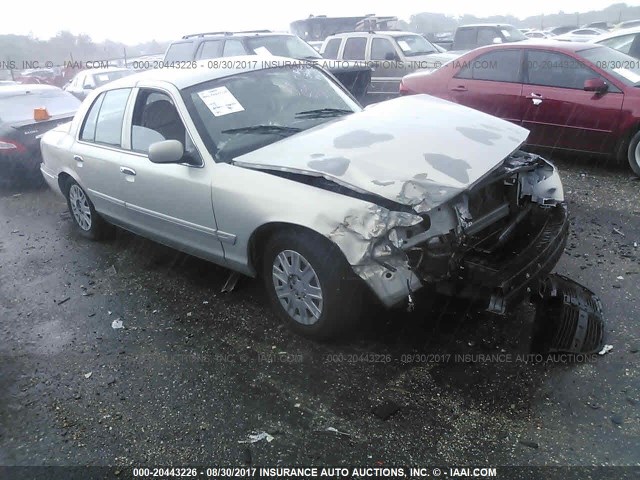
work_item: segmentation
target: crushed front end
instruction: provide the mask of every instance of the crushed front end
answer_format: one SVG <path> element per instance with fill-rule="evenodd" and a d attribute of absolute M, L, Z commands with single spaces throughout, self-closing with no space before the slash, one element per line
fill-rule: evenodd
<path fill-rule="evenodd" d="M 439 206 L 423 211 L 420 204 L 413 207 L 423 220 L 413 226 L 393 228 L 373 246 L 371 257 L 374 263 L 368 267 L 356 267 L 356 271 L 387 305 L 398 303 L 401 290 L 411 305 L 413 291 L 425 285 L 431 285 L 440 293 L 480 302 L 488 311 L 503 314 L 513 305 L 520 302 L 530 291 L 537 289 L 538 282 L 549 274 L 560 258 L 567 240 L 569 223 L 562 185 L 556 168 L 538 155 L 517 151 L 472 186 Z M 372 274 L 378 267 L 384 271 Z"/>

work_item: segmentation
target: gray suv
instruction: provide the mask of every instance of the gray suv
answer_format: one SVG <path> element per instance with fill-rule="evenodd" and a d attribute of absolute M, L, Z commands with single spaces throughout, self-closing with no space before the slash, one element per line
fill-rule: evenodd
<path fill-rule="evenodd" d="M 212 59 L 216 58 L 252 54 L 271 55 L 285 57 L 312 62 L 331 73 L 356 99 L 363 100 L 367 93 L 371 79 L 371 68 L 354 62 L 334 62 L 325 60 L 314 48 L 297 36 L 289 33 L 275 33 L 268 30 L 259 30 L 255 31 L 231 32 L 214 32 L 185 35 L 180 40 L 172 42 L 165 54 L 164 63 L 169 64 L 175 62 Z"/>
<path fill-rule="evenodd" d="M 417 70 L 425 70 L 434 69 L 459 56 L 448 52 L 444 53 L 421 35 L 412 32 L 396 31 L 385 31 L 365 32 L 358 31 L 336 34 L 326 38 L 320 52 L 326 59 L 336 59 L 342 61 L 357 61 L 373 70 L 369 93 L 374 98 L 381 100 L 388 97 L 398 95 L 400 81 L 402 77 Z"/>

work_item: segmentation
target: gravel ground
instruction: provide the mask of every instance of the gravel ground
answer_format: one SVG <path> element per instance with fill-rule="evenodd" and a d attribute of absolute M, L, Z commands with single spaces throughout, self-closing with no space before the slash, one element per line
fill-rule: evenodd
<path fill-rule="evenodd" d="M 593 163 L 564 160 L 559 161 L 572 216 L 572 232 L 565 254 L 555 269 L 594 290 L 604 302 L 610 353 L 580 362 L 527 362 L 528 340 L 522 314 L 498 320 L 442 301 L 409 314 L 403 311 L 372 312 L 363 329 L 339 344 L 312 343 L 287 331 L 270 312 L 258 281 L 242 278 L 235 292 L 220 294 L 227 271 L 120 230 L 112 241 L 94 244 L 74 234 L 65 203 L 43 188 L 2 188 L 0 197 L 0 465 L 206 465 L 211 464 L 354 465 L 476 464 L 491 465 L 639 465 L 640 453 L 640 379 L 638 370 L 640 310 L 640 182 L 625 169 L 608 170 Z M 511 354 L 511 361 L 476 361 L 481 354 Z M 247 443 L 251 434 L 266 432 L 274 439 Z M 454 361 L 461 354 L 476 355 L 473 362 Z M 111 328 L 119 319 L 124 328 Z"/>

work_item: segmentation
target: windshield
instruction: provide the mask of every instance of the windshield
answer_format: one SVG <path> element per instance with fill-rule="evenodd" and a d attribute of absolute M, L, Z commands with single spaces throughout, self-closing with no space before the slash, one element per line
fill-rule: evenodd
<path fill-rule="evenodd" d="M 636 59 L 616 50 L 605 47 L 594 47 L 577 52 L 580 56 L 594 64 L 599 68 L 610 74 L 625 84 L 631 86 L 638 86 L 640 83 L 640 67 Z"/>
<path fill-rule="evenodd" d="M 394 37 L 402 50 L 405 56 L 413 56 L 424 55 L 438 52 L 437 48 L 422 36 L 418 35 L 407 35 L 401 36 Z"/>
<path fill-rule="evenodd" d="M 267 54 L 286 57 L 299 59 L 322 58 L 320 54 L 311 46 L 297 36 L 287 35 L 270 35 L 266 36 L 259 36 L 248 38 L 247 43 L 252 50 L 258 54 Z"/>
<path fill-rule="evenodd" d="M 70 115 L 74 115 L 80 104 L 80 101 L 70 94 L 62 90 L 52 88 L 44 90 L 33 90 L 28 93 L 21 91 L 17 92 L 13 95 L 0 96 L 0 121 L 4 123 L 17 123 L 34 120 L 34 108 L 45 107 L 51 116 Z"/>
<path fill-rule="evenodd" d="M 94 74 L 93 77 L 96 87 L 98 87 L 115 80 L 119 79 L 135 73 L 134 71 L 124 70 L 119 71 L 113 71 L 98 73 Z"/>
<path fill-rule="evenodd" d="M 234 158 L 343 115 L 347 115 L 362 109 L 343 90 L 318 68 L 302 65 L 253 71 L 203 83 L 183 90 L 183 96 L 201 136 L 212 154 L 218 161 L 229 162 Z"/>

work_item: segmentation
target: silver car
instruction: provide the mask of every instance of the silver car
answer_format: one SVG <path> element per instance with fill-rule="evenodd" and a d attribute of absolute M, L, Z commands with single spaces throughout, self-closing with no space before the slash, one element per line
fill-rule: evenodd
<path fill-rule="evenodd" d="M 315 66 L 277 57 L 262 61 L 252 56 L 210 61 L 196 69 L 148 71 L 118 80 L 92 92 L 71 122 L 48 133 L 42 138 L 42 172 L 50 187 L 65 197 L 78 232 L 95 240 L 113 224 L 252 277 L 262 277 L 272 306 L 296 331 L 315 338 L 332 338 L 356 324 L 364 303 L 374 298 L 387 307 L 414 304 L 416 292 L 427 285 L 444 294 L 474 299 L 490 311 L 501 313 L 555 266 L 566 242 L 568 221 L 561 182 L 555 167 L 540 157 L 518 151 L 528 134 L 527 130 L 492 116 L 425 95 L 398 98 L 362 109 L 333 77 Z"/>

